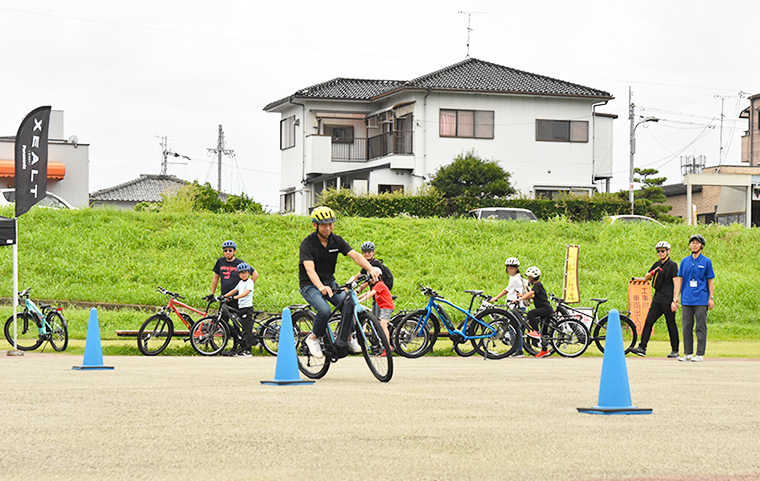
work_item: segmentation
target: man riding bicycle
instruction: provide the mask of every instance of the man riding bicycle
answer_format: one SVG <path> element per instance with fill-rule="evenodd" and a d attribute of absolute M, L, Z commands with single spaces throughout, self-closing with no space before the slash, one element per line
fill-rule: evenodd
<path fill-rule="evenodd" d="M 346 294 L 338 291 L 338 285 L 334 276 L 337 259 L 339 253 L 349 257 L 360 267 L 366 270 L 373 281 L 378 281 L 379 269 L 375 268 L 360 254 L 351 248 L 343 238 L 333 233 L 334 225 L 336 219 L 334 211 L 330 207 L 321 206 L 312 210 L 311 219 L 315 230 L 301 242 L 299 254 L 299 283 L 301 296 L 317 311 L 312 331 L 305 341 L 313 357 L 321 358 L 323 355 L 319 338 L 325 335 L 331 309 L 328 302 L 335 306 L 342 304 Z M 348 351 L 354 353 L 361 353 L 361 347 L 353 336 L 348 342 Z"/>

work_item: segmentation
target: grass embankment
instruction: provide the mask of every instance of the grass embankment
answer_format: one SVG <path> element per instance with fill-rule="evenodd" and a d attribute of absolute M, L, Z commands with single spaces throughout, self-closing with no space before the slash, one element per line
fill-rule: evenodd
<path fill-rule="evenodd" d="M 709 314 L 709 336 L 711 340 L 754 340 L 760 338 L 754 295 L 760 290 L 760 278 L 755 274 L 760 255 L 753 247 L 760 244 L 760 230 L 714 226 L 694 228 L 685 226 L 607 225 L 600 223 L 573 223 L 563 220 L 533 223 L 485 222 L 468 219 L 378 219 L 340 218 L 336 231 L 356 247 L 364 240 L 373 240 L 378 246 L 378 254 L 394 271 L 398 309 L 420 308 L 426 300 L 417 289 L 418 282 L 429 285 L 451 300 L 466 307 L 470 299 L 463 289 L 483 289 L 495 295 L 505 284 L 504 259 L 514 254 L 524 266 L 539 265 L 547 291 L 561 295 L 565 248 L 568 243 L 581 245 L 580 269 L 581 305 L 591 305 L 590 297 L 608 297 L 604 312 L 612 308 L 626 309 L 626 288 L 631 276 L 642 276 L 656 259 L 653 246 L 659 240 L 668 240 L 674 247 L 672 254 L 676 261 L 688 254 L 686 243 L 691 232 L 700 231 L 709 241 L 705 253 L 713 260 L 716 272 L 716 309 Z M 192 305 L 204 306 L 200 298 L 209 292 L 212 266 L 224 239 L 236 239 L 239 256 L 254 266 L 261 274 L 254 296 L 256 308 L 274 311 L 303 300 L 298 293 L 297 268 L 299 243 L 312 229 L 304 217 L 268 215 L 164 214 L 100 210 L 56 211 L 35 208 L 19 220 L 20 287 L 32 286 L 33 298 L 161 305 L 166 300 L 154 290 L 157 284 L 184 294 Z M 99 312 L 103 338 L 113 338 L 113 329 L 136 329 L 148 313 L 120 310 Z M 0 268 L 3 296 L 11 295 L 11 248 L 0 249 Z M 85 338 L 87 311 L 68 308 L 72 338 Z M 340 258 L 337 271 L 339 283 L 357 271 L 348 259 Z M 654 339 L 665 339 L 663 321 L 656 326 Z M 11 311 L 7 307 L 0 310 L 4 319 Z"/>

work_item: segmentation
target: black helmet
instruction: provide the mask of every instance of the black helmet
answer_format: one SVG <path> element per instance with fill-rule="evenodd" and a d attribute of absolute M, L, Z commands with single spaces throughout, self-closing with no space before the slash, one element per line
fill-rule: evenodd
<path fill-rule="evenodd" d="M 702 245 L 704 248 L 706 244 L 705 238 L 701 235 L 697 234 L 695 234 L 690 237 L 689 242 L 690 243 L 694 240 L 695 240 L 699 241 Z"/>

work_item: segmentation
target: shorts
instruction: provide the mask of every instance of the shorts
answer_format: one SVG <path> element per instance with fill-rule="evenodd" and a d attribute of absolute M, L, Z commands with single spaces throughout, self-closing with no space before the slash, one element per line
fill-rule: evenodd
<path fill-rule="evenodd" d="M 380 309 L 379 319 L 384 320 L 390 320 L 391 317 L 393 312 L 393 309 Z"/>

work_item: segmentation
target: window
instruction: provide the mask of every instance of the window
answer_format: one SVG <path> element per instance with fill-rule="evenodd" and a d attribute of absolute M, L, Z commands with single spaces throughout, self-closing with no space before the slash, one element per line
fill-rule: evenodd
<path fill-rule="evenodd" d="M 345 126 L 326 125 L 324 129 L 326 135 L 331 135 L 333 143 L 352 143 L 354 139 L 354 126 Z"/>
<path fill-rule="evenodd" d="M 280 129 L 280 149 L 283 150 L 294 147 L 295 145 L 295 116 L 292 116 L 281 120 Z"/>
<path fill-rule="evenodd" d="M 448 110 L 442 109 L 440 112 L 440 137 L 447 137 L 472 138 L 494 139 L 494 111 L 462 110 Z"/>
<path fill-rule="evenodd" d="M 295 192 L 280 194 L 280 212 L 282 213 L 293 212 L 295 209 Z"/>
<path fill-rule="evenodd" d="M 580 142 L 588 142 L 588 121 L 550 120 L 536 120 L 536 141 Z"/>
<path fill-rule="evenodd" d="M 386 193 L 399 192 L 403 193 L 404 189 L 404 185 L 392 184 L 379 184 L 378 187 L 378 193 Z"/>

